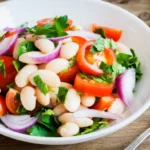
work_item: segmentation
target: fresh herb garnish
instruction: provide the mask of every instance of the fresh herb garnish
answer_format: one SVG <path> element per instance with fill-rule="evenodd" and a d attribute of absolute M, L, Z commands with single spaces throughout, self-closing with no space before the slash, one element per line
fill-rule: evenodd
<path fill-rule="evenodd" d="M 6 85 L 6 88 L 11 88 L 15 86 L 15 82 L 13 82 L 11 83 Z"/>
<path fill-rule="evenodd" d="M 65 68 L 67 69 L 63 69 L 60 73 L 61 74 L 68 72 L 69 68 Z"/>
<path fill-rule="evenodd" d="M 59 90 L 57 96 L 63 105 L 64 103 L 65 105 L 65 101 L 68 91 L 68 89 L 64 87 L 59 87 Z"/>
<path fill-rule="evenodd" d="M 96 28 L 98 29 L 95 29 L 94 33 L 100 34 L 102 38 L 105 38 L 103 39 L 108 38 L 106 36 L 106 31 L 105 33 L 104 29 L 100 28 Z"/>
<path fill-rule="evenodd" d="M 2 60 L 0 60 L 0 71 L 4 76 L 5 77 L 6 77 L 6 73 L 4 61 Z"/>
<path fill-rule="evenodd" d="M 116 46 L 116 42 L 115 42 L 111 39 L 104 39 L 100 37 L 98 38 L 97 39 L 93 45 L 90 49 L 91 52 L 95 53 L 100 52 L 104 50 L 104 48 L 109 48 L 116 49 L 117 45 Z"/>
<path fill-rule="evenodd" d="M 27 114 L 28 111 L 22 106 L 19 106 L 16 111 L 16 113 L 21 114 L 19 115 L 23 115 Z"/>
<path fill-rule="evenodd" d="M 25 65 L 23 63 L 18 60 L 14 60 L 13 63 L 14 66 L 17 72 L 19 72 L 19 70 Z"/>
<path fill-rule="evenodd" d="M 94 118 L 93 121 L 94 122 L 92 126 L 83 128 L 80 128 L 80 130 L 78 134 L 76 135 L 82 135 L 90 133 L 98 129 L 101 129 L 107 126 L 108 124 L 108 122 L 101 120 L 103 119 L 98 118 Z"/>
<path fill-rule="evenodd" d="M 16 93 L 16 100 L 19 101 L 20 101 L 20 94 L 18 93 Z"/>
<path fill-rule="evenodd" d="M 69 62 L 69 68 L 71 68 L 75 63 L 76 65 L 76 57 L 72 57 Z"/>
<path fill-rule="evenodd" d="M 19 44 L 18 51 L 18 56 L 20 56 L 25 53 L 32 51 L 37 51 L 39 50 L 35 47 L 34 42 L 31 42 L 26 40 L 24 41 Z"/>
<path fill-rule="evenodd" d="M 111 73 L 113 72 L 112 67 L 112 66 L 107 64 L 103 62 L 101 62 L 100 66 L 98 67 L 104 71 L 104 72 L 112 74 Z"/>
<path fill-rule="evenodd" d="M 45 95 L 49 92 L 49 88 L 48 87 L 43 81 L 39 75 L 37 75 L 34 77 L 34 81 L 37 86 L 44 95 Z"/>

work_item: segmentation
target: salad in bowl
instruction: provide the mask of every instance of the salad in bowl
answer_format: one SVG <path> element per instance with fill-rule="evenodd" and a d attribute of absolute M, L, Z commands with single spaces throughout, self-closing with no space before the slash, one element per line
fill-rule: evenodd
<path fill-rule="evenodd" d="M 73 24 L 73 20 L 69 19 L 67 15 L 63 16 L 57 16 L 53 18 L 47 18 L 39 20 L 35 26 L 29 28 L 27 22 L 19 27 L 15 28 L 6 27 L 1 31 L 0 40 L 0 119 L 3 124 L 11 130 L 34 136 L 55 137 L 64 137 L 77 136 L 90 133 L 98 129 L 101 129 L 107 126 L 113 120 L 122 119 L 121 116 L 126 108 L 130 109 L 134 95 L 134 90 L 136 83 L 142 76 L 142 74 L 139 61 L 134 50 L 129 48 L 122 43 L 118 42 L 122 34 L 123 30 L 103 26 L 91 23 L 91 31 L 84 30 L 79 26 Z"/>

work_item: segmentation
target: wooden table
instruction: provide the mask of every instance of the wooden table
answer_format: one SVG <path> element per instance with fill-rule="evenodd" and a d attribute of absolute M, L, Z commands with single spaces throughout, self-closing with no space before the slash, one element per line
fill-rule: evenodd
<path fill-rule="evenodd" d="M 122 150 L 131 142 L 141 133 L 150 126 L 150 110 L 147 110 L 142 116 L 132 123 L 126 127 L 114 133 L 103 138 L 88 142 L 80 144 L 64 146 L 47 146 L 30 144 L 14 140 L 11 139 L 0 135 L 0 150 L 21 150 L 19 149 L 26 150 L 51 150 L 49 149 L 56 150 Z M 124 8 L 138 16 L 150 26 L 150 0 L 105 0 L 107 1 L 117 5 L 123 8 Z M 149 138 L 143 142 L 141 146 L 138 147 L 138 150 L 150 150 L 150 138 Z"/>

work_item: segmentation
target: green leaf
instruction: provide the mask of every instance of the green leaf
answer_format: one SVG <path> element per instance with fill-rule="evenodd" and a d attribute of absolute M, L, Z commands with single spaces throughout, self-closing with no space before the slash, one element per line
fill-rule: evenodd
<path fill-rule="evenodd" d="M 69 62 L 69 68 L 71 68 L 75 63 L 76 65 L 76 57 L 72 57 Z"/>
<path fill-rule="evenodd" d="M 20 101 L 20 94 L 18 93 L 16 93 L 16 100 Z"/>
<path fill-rule="evenodd" d="M 98 67 L 104 71 L 104 72 L 112 74 L 111 73 L 113 72 L 112 67 L 112 66 L 105 64 L 107 63 L 101 62 L 100 66 Z"/>
<path fill-rule="evenodd" d="M 54 111 L 50 109 L 46 110 L 43 114 L 42 112 L 42 115 L 54 115 Z"/>
<path fill-rule="evenodd" d="M 36 85 L 45 96 L 49 91 L 49 88 L 48 87 L 43 81 L 39 75 L 37 75 L 34 77 L 34 81 Z"/>
<path fill-rule="evenodd" d="M 106 39 L 104 38 L 106 38 L 106 34 L 104 30 L 105 29 L 100 28 L 96 28 L 98 29 L 95 29 L 94 33 L 100 34 L 102 38 Z"/>
<path fill-rule="evenodd" d="M 15 86 L 15 82 L 13 82 L 11 83 L 6 85 L 7 88 L 11 88 Z"/>
<path fill-rule="evenodd" d="M 17 72 L 19 72 L 19 70 L 25 65 L 23 63 L 18 60 L 14 60 L 13 63 L 14 66 Z"/>
<path fill-rule="evenodd" d="M 92 126 L 83 128 L 80 128 L 80 130 L 78 134 L 76 135 L 82 135 L 87 134 L 93 132 L 98 129 L 101 129 L 107 126 L 108 124 L 109 123 L 105 121 L 101 121 L 103 120 L 99 118 L 94 118 L 93 121 L 94 122 Z"/>
<path fill-rule="evenodd" d="M 23 115 L 27 114 L 28 111 L 22 106 L 19 106 L 16 111 L 16 113 L 21 114 L 19 115 Z"/>
<path fill-rule="evenodd" d="M 88 77 L 89 76 L 82 72 L 79 72 L 80 77 L 82 78 L 86 78 L 87 80 Z"/>
<path fill-rule="evenodd" d="M 0 58 L 0 71 L 4 76 L 5 78 L 6 76 L 6 72 L 5 67 L 4 60 L 1 60 Z"/>
<path fill-rule="evenodd" d="M 100 78 L 102 81 L 107 83 L 110 84 L 113 82 L 113 78 L 110 76 L 106 74 L 102 75 L 101 74 Z"/>
<path fill-rule="evenodd" d="M 32 51 L 37 51 L 39 50 L 35 47 L 34 42 L 31 42 L 26 40 L 24 41 L 19 44 L 18 50 L 18 54 L 19 58 L 22 54 Z"/>
<path fill-rule="evenodd" d="M 63 70 L 59 73 L 62 74 L 68 72 L 68 69 L 70 68 L 67 68 Z"/>
<path fill-rule="evenodd" d="M 65 105 L 65 101 L 68 91 L 68 89 L 64 87 L 59 87 L 59 90 L 57 96 L 63 105 L 64 103 Z"/>

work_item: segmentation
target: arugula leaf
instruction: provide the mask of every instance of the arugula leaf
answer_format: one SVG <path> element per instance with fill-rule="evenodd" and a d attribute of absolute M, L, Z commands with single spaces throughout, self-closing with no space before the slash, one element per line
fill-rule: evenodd
<path fill-rule="evenodd" d="M 59 87 L 59 90 L 57 96 L 63 105 L 64 103 L 65 105 L 65 101 L 68 91 L 69 90 L 65 87 Z"/>
<path fill-rule="evenodd" d="M 95 29 L 94 33 L 100 34 L 102 38 L 105 38 L 103 39 L 107 38 L 106 35 L 106 33 L 103 28 L 98 28 L 96 29 Z"/>
<path fill-rule="evenodd" d="M 19 106 L 16 111 L 16 113 L 21 114 L 19 115 L 23 115 L 27 114 L 28 111 L 22 106 Z"/>
<path fill-rule="evenodd" d="M 111 73 L 113 72 L 112 67 L 112 66 L 105 64 L 107 63 L 101 62 L 100 66 L 98 67 L 104 71 L 104 72 L 112 74 Z"/>
<path fill-rule="evenodd" d="M 6 76 L 6 72 L 5 67 L 4 60 L 1 60 L 0 58 L 0 71 L 4 76 L 5 78 Z"/>
<path fill-rule="evenodd" d="M 37 86 L 44 95 L 45 95 L 49 92 L 49 88 L 48 87 L 43 81 L 39 75 L 37 75 L 34 77 L 34 81 Z"/>
<path fill-rule="evenodd" d="M 39 50 L 35 47 L 34 42 L 31 42 L 26 40 L 24 41 L 19 44 L 18 50 L 18 54 L 19 58 L 22 54 L 32 51 L 37 51 Z"/>
<path fill-rule="evenodd" d="M 15 82 L 13 82 L 11 83 L 6 85 L 7 88 L 11 88 L 15 86 Z"/>
<path fill-rule="evenodd" d="M 106 127 L 108 124 L 109 123 L 105 121 L 101 121 L 103 120 L 99 118 L 94 118 L 93 121 L 94 122 L 92 126 L 83 128 L 80 128 L 80 130 L 78 134 L 76 135 L 82 135 L 90 133 L 98 129 L 100 129 Z"/>
<path fill-rule="evenodd" d="M 17 72 L 19 72 L 19 71 L 24 65 L 24 63 L 23 63 L 18 60 L 14 60 L 13 63 L 14 66 Z"/>

